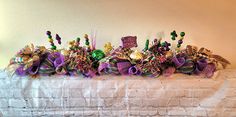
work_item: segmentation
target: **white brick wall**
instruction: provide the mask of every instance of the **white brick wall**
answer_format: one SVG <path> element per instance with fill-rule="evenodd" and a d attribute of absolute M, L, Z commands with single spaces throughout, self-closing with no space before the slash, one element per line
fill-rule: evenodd
<path fill-rule="evenodd" d="M 0 116 L 9 117 L 54 116 L 58 117 L 63 116 L 69 117 L 78 116 L 89 116 L 93 117 L 100 116 L 104 117 L 117 116 L 180 116 L 217 116 L 221 117 L 236 116 L 236 70 L 230 69 L 220 71 L 211 79 L 202 78 L 198 76 L 191 76 L 178 74 L 174 75 L 169 78 L 162 77 L 160 78 L 144 78 L 131 76 L 100 76 L 96 78 L 68 77 L 63 76 L 43 77 L 39 79 L 32 79 L 25 77 L 9 76 L 3 71 L 0 72 Z"/>

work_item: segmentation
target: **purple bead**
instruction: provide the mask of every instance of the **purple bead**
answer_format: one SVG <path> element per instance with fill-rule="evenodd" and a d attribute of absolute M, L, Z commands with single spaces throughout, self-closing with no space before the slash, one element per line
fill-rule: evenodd
<path fill-rule="evenodd" d="M 58 44 L 61 44 L 61 38 L 57 33 L 56 35 L 56 39 L 58 42 Z"/>
<path fill-rule="evenodd" d="M 51 32 L 49 31 L 46 32 L 47 35 L 51 35 Z"/>
<path fill-rule="evenodd" d="M 183 42 L 183 40 L 180 40 L 179 39 L 178 44 L 182 44 Z"/>
<path fill-rule="evenodd" d="M 171 46 L 171 44 L 169 43 L 166 44 L 169 46 Z"/>
<path fill-rule="evenodd" d="M 169 51 L 171 49 L 168 47 L 167 46 L 166 51 Z"/>
<path fill-rule="evenodd" d="M 61 40 L 61 38 L 57 33 L 56 36 L 56 40 L 59 40 L 57 41 Z"/>
<path fill-rule="evenodd" d="M 61 44 L 61 42 L 62 41 L 58 40 L 58 44 Z"/>
<path fill-rule="evenodd" d="M 161 48 L 161 51 L 165 51 L 165 48 Z"/>

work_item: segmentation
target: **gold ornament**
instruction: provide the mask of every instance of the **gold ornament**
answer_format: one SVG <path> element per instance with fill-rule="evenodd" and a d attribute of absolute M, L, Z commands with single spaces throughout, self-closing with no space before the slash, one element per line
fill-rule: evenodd
<path fill-rule="evenodd" d="M 171 51 L 167 51 L 165 55 L 166 55 L 166 58 L 169 58 L 173 56 L 173 52 Z"/>
<path fill-rule="evenodd" d="M 61 50 L 61 54 L 65 56 L 69 56 L 70 54 L 71 53 L 67 50 L 63 49 Z"/>
<path fill-rule="evenodd" d="M 105 44 L 104 47 L 104 51 L 106 54 L 109 53 L 112 49 L 113 51 L 113 48 L 110 42 L 109 42 Z"/>
<path fill-rule="evenodd" d="M 130 58 L 135 60 L 139 60 L 143 58 L 143 57 L 142 53 L 137 50 L 134 51 L 134 52 L 130 54 Z"/>

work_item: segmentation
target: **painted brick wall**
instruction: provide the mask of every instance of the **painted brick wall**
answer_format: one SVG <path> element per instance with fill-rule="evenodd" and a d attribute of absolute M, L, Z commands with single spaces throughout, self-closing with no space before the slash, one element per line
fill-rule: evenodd
<path fill-rule="evenodd" d="M 62 76 L 46 77 L 42 77 L 39 79 L 32 79 L 25 77 L 20 77 L 14 76 L 10 77 L 3 71 L 0 72 L 0 116 L 15 116 L 19 117 L 36 116 L 66 116 L 70 117 L 77 116 L 100 116 L 104 117 L 117 116 L 193 116 L 228 116 L 236 116 L 236 70 L 230 69 L 220 71 L 211 79 L 206 79 L 201 77 L 176 74 L 169 78 L 147 78 L 124 76 L 126 77 L 114 76 L 102 76 L 92 79 L 88 78 L 76 77 L 71 78 Z"/>

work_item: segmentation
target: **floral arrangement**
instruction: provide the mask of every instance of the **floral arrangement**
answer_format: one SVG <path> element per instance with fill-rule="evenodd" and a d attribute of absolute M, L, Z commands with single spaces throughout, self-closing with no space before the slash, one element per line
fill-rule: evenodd
<path fill-rule="evenodd" d="M 137 47 L 137 36 L 129 36 L 121 38 L 122 45 L 115 49 L 109 42 L 104 45 L 104 50 L 96 49 L 96 39 L 94 35 L 90 38 L 86 33 L 84 37 L 85 41 L 85 45 L 81 47 L 81 38 L 69 42 L 69 49 L 58 49 L 54 42 L 50 31 L 47 31 L 47 36 L 51 46 L 48 50 L 45 46 L 35 46 L 32 44 L 26 46 L 15 55 L 10 61 L 8 68 L 13 68 L 14 73 L 21 76 L 29 75 L 33 77 L 40 75 L 44 75 L 48 76 L 57 74 L 74 76 L 82 74 L 86 77 L 92 77 L 98 75 L 108 74 L 121 75 L 137 75 L 155 77 L 162 75 L 167 76 L 167 77 L 175 73 L 203 75 L 208 78 L 213 76 L 215 71 L 220 68 L 225 68 L 231 63 L 219 55 L 213 54 L 210 50 L 203 48 L 198 49 L 196 46 L 188 45 L 184 48 L 181 48 L 185 35 L 184 31 L 178 35 L 175 31 L 171 32 L 171 39 L 174 43 L 177 39 L 176 47 L 172 44 L 166 41 L 163 41 L 162 38 L 154 39 L 152 43 L 149 43 L 149 38 L 146 41 L 143 51 L 133 50 L 133 48 Z M 56 33 L 55 39 L 60 46 L 61 43 L 61 37 Z"/>

